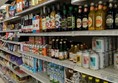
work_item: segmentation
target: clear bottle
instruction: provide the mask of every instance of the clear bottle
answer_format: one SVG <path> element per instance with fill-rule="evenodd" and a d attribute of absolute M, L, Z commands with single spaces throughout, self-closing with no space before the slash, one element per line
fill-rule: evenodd
<path fill-rule="evenodd" d="M 69 51 L 69 60 L 72 61 L 73 61 L 73 60 L 74 52 L 73 54 L 74 49 L 74 45 L 72 44 L 71 43 L 71 47 Z"/>

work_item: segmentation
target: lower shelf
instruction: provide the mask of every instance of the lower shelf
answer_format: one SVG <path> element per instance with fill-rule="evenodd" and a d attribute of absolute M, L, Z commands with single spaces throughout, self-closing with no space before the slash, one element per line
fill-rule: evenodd
<path fill-rule="evenodd" d="M 29 75 L 36 79 L 42 83 L 50 83 L 50 81 L 47 75 L 43 73 L 33 73 L 28 70 L 22 66 L 20 66 L 20 69 L 27 73 Z"/>

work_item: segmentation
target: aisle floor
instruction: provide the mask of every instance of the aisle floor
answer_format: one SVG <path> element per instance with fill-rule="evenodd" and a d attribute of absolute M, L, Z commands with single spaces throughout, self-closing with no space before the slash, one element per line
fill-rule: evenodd
<path fill-rule="evenodd" d="M 1 77 L 0 79 L 0 83 L 5 83 L 2 79 Z"/>

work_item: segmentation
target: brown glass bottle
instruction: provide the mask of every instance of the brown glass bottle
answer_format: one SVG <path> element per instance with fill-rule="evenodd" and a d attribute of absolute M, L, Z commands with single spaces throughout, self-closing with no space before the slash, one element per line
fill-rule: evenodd
<path fill-rule="evenodd" d="M 59 39 L 57 38 L 55 42 L 55 58 L 58 59 L 59 57 Z"/>
<path fill-rule="evenodd" d="M 77 23 L 76 24 L 77 30 L 82 30 L 82 6 L 79 6 L 78 11 L 78 13 L 76 21 Z"/>
<path fill-rule="evenodd" d="M 46 27 L 46 7 L 44 5 L 43 9 L 42 22 L 42 32 L 46 32 L 47 28 Z"/>
<path fill-rule="evenodd" d="M 105 28 L 105 13 L 103 9 L 103 2 L 101 1 L 99 1 L 98 5 L 98 9 L 96 13 L 96 30 L 104 30 Z"/>
<path fill-rule="evenodd" d="M 94 3 L 91 3 L 90 10 L 88 17 L 88 30 L 95 30 L 96 25 L 95 14 L 95 8 Z"/>

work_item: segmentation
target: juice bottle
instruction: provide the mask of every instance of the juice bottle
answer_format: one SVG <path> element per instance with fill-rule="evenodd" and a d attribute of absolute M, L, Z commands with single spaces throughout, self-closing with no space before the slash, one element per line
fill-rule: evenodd
<path fill-rule="evenodd" d="M 90 10 L 90 12 L 88 16 L 88 30 L 95 30 L 96 29 L 96 25 L 94 24 L 96 24 L 95 15 L 95 8 L 94 3 L 91 3 Z"/>
<path fill-rule="evenodd" d="M 96 15 L 96 30 L 104 30 L 105 28 L 105 13 L 103 9 L 103 2 L 101 1 L 99 1 L 98 8 Z"/>

